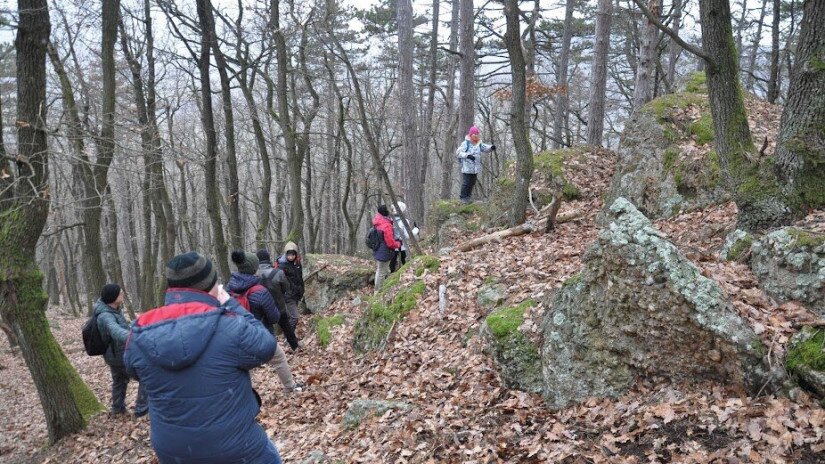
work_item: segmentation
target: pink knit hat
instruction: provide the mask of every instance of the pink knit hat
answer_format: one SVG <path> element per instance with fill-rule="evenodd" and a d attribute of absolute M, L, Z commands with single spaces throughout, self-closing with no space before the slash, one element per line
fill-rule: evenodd
<path fill-rule="evenodd" d="M 480 135 L 480 130 L 474 125 L 469 129 L 468 134 L 468 136 L 476 135 Z"/>

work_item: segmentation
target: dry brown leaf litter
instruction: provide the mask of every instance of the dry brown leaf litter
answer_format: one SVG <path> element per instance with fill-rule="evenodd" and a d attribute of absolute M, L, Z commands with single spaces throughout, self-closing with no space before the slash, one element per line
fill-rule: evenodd
<path fill-rule="evenodd" d="M 289 358 L 295 374 L 309 385 L 306 391 L 286 398 L 273 371 L 267 367 L 254 370 L 254 382 L 265 403 L 259 420 L 276 440 L 286 463 L 298 463 L 318 449 L 333 462 L 390 463 L 611 462 L 822 462 L 825 455 L 825 411 L 803 392 L 793 400 L 771 396 L 752 399 L 714 385 L 679 385 L 655 378 L 642 379 L 628 394 L 616 399 L 595 399 L 552 414 L 538 396 L 505 389 L 491 360 L 483 354 L 478 329 L 486 313 L 475 304 L 475 292 L 491 278 L 506 285 L 509 305 L 531 298 L 541 303 L 529 311 L 522 329 L 538 343 L 545 302 L 562 282 L 581 268 L 581 255 L 598 233 L 593 220 L 601 205 L 597 195 L 564 205 L 564 210 L 587 208 L 589 215 L 581 220 L 559 225 L 557 232 L 517 237 L 469 252 L 445 257 L 437 274 L 425 273 L 426 290 L 417 307 L 391 333 L 387 350 L 356 356 L 351 348 L 353 322 L 358 318 L 367 295 L 354 294 L 333 304 L 326 312 L 344 314 L 348 324 L 332 328 L 333 340 L 325 350 L 319 347 L 306 318 L 299 328 L 307 347 Z M 43 451 L 46 433 L 35 390 L 22 359 L 9 355 L 4 338 L 0 345 L 0 462 L 106 463 L 149 462 L 148 421 L 97 415 L 87 430 Z M 733 227 L 736 210 L 730 204 L 682 215 L 656 224 L 710 277 L 715 279 L 770 347 L 774 361 L 780 363 L 793 323 L 813 317 L 807 309 L 795 303 L 777 305 L 756 286 L 756 280 L 745 265 L 720 262 L 715 258 L 726 233 Z M 102 359 L 85 356 L 78 338 L 82 321 L 50 313 L 55 335 L 80 373 L 100 399 L 108 402 L 110 375 Z M 349 402 L 359 398 L 403 400 L 415 406 L 409 411 L 391 410 L 378 417 L 367 418 L 355 430 L 345 430 L 340 423 Z M 437 291 L 439 283 L 447 284 L 449 301 L 446 314 L 439 313 Z M 592 176 L 587 182 L 605 184 L 610 174 Z"/>

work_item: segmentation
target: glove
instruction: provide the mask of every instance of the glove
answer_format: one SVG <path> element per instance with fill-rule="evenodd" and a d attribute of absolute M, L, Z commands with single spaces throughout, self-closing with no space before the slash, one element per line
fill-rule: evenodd
<path fill-rule="evenodd" d="M 490 146 L 490 150 L 495 151 L 496 149 L 496 145 L 494 144 Z"/>
<path fill-rule="evenodd" d="M 473 155 L 467 155 L 467 157 L 466 158 L 472 161 L 473 161 L 477 158 Z"/>

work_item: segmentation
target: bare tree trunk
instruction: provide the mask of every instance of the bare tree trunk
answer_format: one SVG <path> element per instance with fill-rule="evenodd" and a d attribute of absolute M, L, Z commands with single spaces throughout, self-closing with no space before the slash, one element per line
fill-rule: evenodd
<path fill-rule="evenodd" d="M 674 91 L 677 79 L 676 64 L 682 49 L 677 42 L 670 40 L 668 47 L 668 62 L 667 79 L 670 83 L 670 92 Z M 682 0 L 673 0 L 671 19 L 671 27 L 676 34 L 679 34 L 681 25 L 682 7 Z"/>
<path fill-rule="evenodd" d="M 637 110 L 643 106 L 653 98 L 652 85 L 652 75 L 655 68 L 656 55 L 655 42 L 658 34 L 655 26 L 648 18 L 643 19 L 644 26 L 640 32 L 640 43 L 638 61 L 633 98 L 633 109 Z M 648 9 L 652 12 L 654 16 L 658 16 L 659 12 L 658 0 L 649 0 Z"/>
<path fill-rule="evenodd" d="M 229 235 L 230 243 L 233 249 L 243 249 L 243 232 L 240 217 L 238 167 L 235 136 L 235 129 L 231 89 L 226 60 L 220 48 L 216 32 L 213 12 L 211 7 L 207 10 L 209 33 L 212 52 L 214 56 L 219 75 L 225 123 L 224 138 L 225 136 L 228 173 L 229 225 Z"/>
<path fill-rule="evenodd" d="M 757 24 L 757 29 L 751 47 L 751 53 L 749 59 L 749 64 L 745 80 L 745 85 L 749 92 L 753 90 L 755 67 L 760 45 L 764 21 L 766 14 L 767 4 L 768 0 L 763 0 L 761 9 L 760 18 Z"/>
<path fill-rule="evenodd" d="M 590 112 L 588 116 L 587 133 L 587 143 L 596 146 L 601 146 L 603 138 L 608 57 L 610 45 L 610 34 L 612 14 L 612 0 L 598 0 L 598 7 L 596 15 L 595 45 L 591 70 Z"/>
<path fill-rule="evenodd" d="M 21 351 L 34 381 L 44 413 L 51 443 L 82 429 L 91 415 L 101 409 L 100 404 L 68 360 L 51 333 L 46 316 L 47 296 L 41 287 L 43 276 L 36 264 L 35 250 L 49 212 L 49 162 L 46 123 L 46 86 L 47 76 L 45 63 L 50 31 L 49 9 L 46 0 L 19 0 L 17 33 L 15 41 L 17 84 L 17 129 L 18 151 L 15 174 L 0 178 L 0 190 L 13 189 L 13 195 L 0 198 L 0 246 L 4 251 L 0 258 L 0 314 L 19 342 Z M 109 12 L 104 2 L 104 18 Z"/>
<path fill-rule="evenodd" d="M 451 198 L 453 185 L 453 174 L 455 163 L 453 155 L 458 138 L 455 134 L 455 87 L 456 57 L 451 52 L 447 57 L 447 85 L 445 109 L 447 123 L 444 129 L 444 153 L 442 159 L 442 172 L 440 198 L 444 200 Z M 449 47 L 450 51 L 457 53 L 459 30 L 459 0 L 452 0 Z"/>
<path fill-rule="evenodd" d="M 432 23 L 430 38 L 429 63 L 428 76 L 428 91 L 424 117 L 421 132 L 425 134 L 424 145 L 422 148 L 421 171 L 419 178 L 421 179 L 422 191 L 422 208 L 419 213 L 414 213 L 414 216 L 423 221 L 426 212 L 424 204 L 425 200 L 423 189 L 426 179 L 427 170 L 429 166 L 430 152 L 436 150 L 436 132 L 433 126 L 433 118 L 435 102 L 435 95 L 437 87 L 438 51 L 438 37 L 440 6 L 440 0 L 433 0 Z"/>
<path fill-rule="evenodd" d="M 526 64 L 521 43 L 520 26 L 520 12 L 518 6 L 518 0 L 505 0 L 504 5 L 504 12 L 506 20 L 505 44 L 510 58 L 513 92 L 510 111 L 510 123 L 516 154 L 516 186 L 513 194 L 510 221 L 511 227 L 524 222 L 526 217 L 526 210 L 529 198 L 529 188 L 533 170 L 533 155 L 528 136 L 528 128 L 525 120 L 526 84 Z"/>
<path fill-rule="evenodd" d="M 405 197 L 413 217 L 424 217 L 423 194 L 423 179 L 421 175 L 423 171 L 423 162 L 419 148 L 417 121 L 418 115 L 413 82 L 413 53 L 414 49 L 413 34 L 413 13 L 411 0 L 397 0 L 398 49 L 399 53 L 399 69 L 398 81 L 400 104 L 404 112 L 402 120 L 404 183 Z"/>
<path fill-rule="evenodd" d="M 775 103 L 779 96 L 780 90 L 779 67 L 780 60 L 779 57 L 779 33 L 781 18 L 781 0 L 773 0 L 773 7 L 772 36 L 770 75 L 768 82 L 767 97 L 768 103 Z"/>
<path fill-rule="evenodd" d="M 475 64 L 474 29 L 473 0 L 459 0 L 460 32 L 459 50 L 460 54 L 460 94 L 459 115 L 456 140 L 460 139 L 474 123 L 475 107 L 475 84 L 474 80 Z"/>
<path fill-rule="evenodd" d="M 210 76 L 210 50 L 212 42 L 210 31 L 215 30 L 210 24 L 211 0 L 197 0 L 197 10 L 201 32 L 201 48 L 198 66 L 200 72 L 202 121 L 206 137 L 205 186 L 206 205 L 212 228 L 215 251 L 215 261 L 219 272 L 224 281 L 228 281 L 230 273 L 228 261 L 228 250 L 224 236 L 221 218 L 219 189 L 217 175 L 216 133 L 215 129 Z"/>
<path fill-rule="evenodd" d="M 300 156 L 297 147 L 295 129 L 292 123 L 288 105 L 288 97 L 287 76 L 289 61 L 284 35 L 280 25 L 280 0 L 271 0 L 270 5 L 270 12 L 271 30 L 276 51 L 277 65 L 277 83 L 276 87 L 278 114 L 277 120 L 283 133 L 288 167 L 290 194 L 291 200 L 289 230 L 286 240 L 303 243 L 304 213 L 302 206 L 302 185 L 301 178 L 303 161 Z"/>
<path fill-rule="evenodd" d="M 559 91 L 556 96 L 557 105 L 556 105 L 553 130 L 554 137 L 553 144 L 553 148 L 558 148 L 564 145 L 565 136 L 564 132 L 567 124 L 569 109 L 568 74 L 569 61 L 572 36 L 573 16 L 575 8 L 575 0 L 567 0 L 565 8 L 564 31 L 562 37 L 560 56 L 557 68 L 557 84 L 559 87 Z"/>

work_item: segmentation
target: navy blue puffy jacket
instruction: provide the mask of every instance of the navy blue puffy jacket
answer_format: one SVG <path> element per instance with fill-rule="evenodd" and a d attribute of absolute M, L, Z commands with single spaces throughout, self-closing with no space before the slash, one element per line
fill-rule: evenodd
<path fill-rule="evenodd" d="M 274 450 L 264 429 L 254 420 L 260 409 L 252 389 L 249 370 L 268 361 L 275 354 L 276 340 L 263 325 L 231 298 L 223 307 L 208 293 L 196 290 L 171 288 L 166 293 L 164 306 L 145 313 L 132 325 L 124 356 L 125 365 L 129 375 L 140 379 L 148 394 L 152 444 L 161 464 L 182 462 L 195 464 L 244 463 L 270 463 L 275 461 Z"/>

